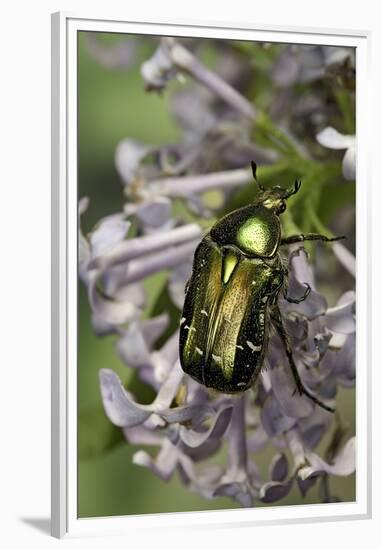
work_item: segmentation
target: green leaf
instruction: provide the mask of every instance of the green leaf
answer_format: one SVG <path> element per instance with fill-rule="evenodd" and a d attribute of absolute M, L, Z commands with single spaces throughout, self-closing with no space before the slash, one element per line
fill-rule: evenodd
<path fill-rule="evenodd" d="M 102 455 L 120 444 L 125 440 L 122 430 L 118 427 L 114 426 L 106 416 L 103 407 L 98 407 L 90 410 L 80 412 L 78 426 L 79 426 L 78 449 L 79 460 L 90 460 Z"/>
<path fill-rule="evenodd" d="M 354 97 L 349 90 L 343 88 L 336 90 L 335 95 L 338 105 L 343 116 L 343 119 L 345 130 L 343 130 L 349 134 L 355 134 L 355 112 Z"/>

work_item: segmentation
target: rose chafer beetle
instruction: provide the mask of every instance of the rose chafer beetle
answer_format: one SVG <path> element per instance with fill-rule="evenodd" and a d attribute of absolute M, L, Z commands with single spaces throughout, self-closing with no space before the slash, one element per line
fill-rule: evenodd
<path fill-rule="evenodd" d="M 297 180 L 291 189 L 284 189 L 278 186 L 268 189 L 262 187 L 256 177 L 256 164 L 252 162 L 253 177 L 259 187 L 259 193 L 254 203 L 231 212 L 218 221 L 197 247 L 194 258 L 192 274 L 187 286 L 180 328 L 180 361 L 183 370 L 200 383 L 219 392 L 232 394 L 242 392 L 250 388 L 259 377 L 267 351 L 270 325 L 274 327 L 282 342 L 298 393 L 305 395 L 321 407 L 331 412 L 335 410 L 321 401 L 304 386 L 299 375 L 278 303 L 280 292 L 290 303 L 299 303 L 306 299 L 311 289 L 307 283 L 304 295 L 298 298 L 292 298 L 287 295 L 288 274 L 279 250 L 284 246 L 306 241 L 334 241 L 344 237 L 329 238 L 323 235 L 311 233 L 283 237 L 279 217 L 286 209 L 286 200 L 300 190 L 301 182 Z"/>

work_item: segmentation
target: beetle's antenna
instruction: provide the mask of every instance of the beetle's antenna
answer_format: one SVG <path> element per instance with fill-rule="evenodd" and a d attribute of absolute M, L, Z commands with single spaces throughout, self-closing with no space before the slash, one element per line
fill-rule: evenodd
<path fill-rule="evenodd" d="M 294 185 L 294 187 L 288 190 L 284 198 L 286 199 L 295 194 L 298 192 L 301 186 L 301 180 L 295 180 Z"/>
<path fill-rule="evenodd" d="M 265 190 L 258 180 L 257 177 L 256 173 L 257 167 L 256 163 L 253 161 L 251 161 L 251 165 L 253 176 L 254 179 L 258 187 L 261 192 Z"/>

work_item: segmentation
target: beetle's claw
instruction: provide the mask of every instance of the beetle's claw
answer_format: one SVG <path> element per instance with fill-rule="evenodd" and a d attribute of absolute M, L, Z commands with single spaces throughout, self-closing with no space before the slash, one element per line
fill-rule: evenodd
<path fill-rule="evenodd" d="M 334 241 L 343 240 L 347 239 L 347 236 L 343 235 L 345 236 L 340 236 L 334 237 L 329 239 L 329 241 L 334 242 Z"/>

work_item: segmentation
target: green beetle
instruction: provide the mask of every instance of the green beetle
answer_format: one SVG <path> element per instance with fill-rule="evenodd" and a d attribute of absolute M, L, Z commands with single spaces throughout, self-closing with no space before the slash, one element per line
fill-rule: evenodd
<path fill-rule="evenodd" d="M 307 283 L 304 295 L 296 300 L 287 296 L 287 271 L 279 251 L 282 246 L 309 240 L 334 241 L 344 237 L 329 238 L 319 234 L 304 234 L 282 237 L 279 216 L 286 208 L 286 200 L 300 189 L 301 183 L 297 180 L 291 189 L 283 189 L 277 186 L 266 190 L 256 180 L 256 164 L 252 162 L 253 176 L 259 188 L 259 194 L 254 203 L 229 213 L 214 225 L 198 246 L 195 253 L 192 274 L 187 286 L 180 328 L 180 361 L 183 370 L 200 383 L 219 392 L 232 394 L 245 391 L 254 384 L 261 370 L 267 350 L 270 324 L 274 326 L 283 343 L 298 393 L 304 394 L 321 407 L 332 412 L 332 408 L 321 401 L 305 388 L 299 376 L 278 304 L 278 297 L 281 291 L 289 302 L 299 303 L 307 297 L 311 289 Z"/>

